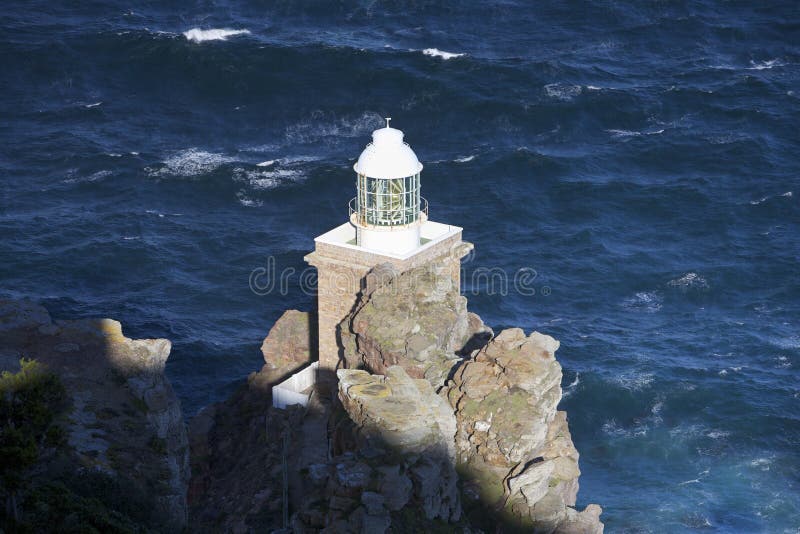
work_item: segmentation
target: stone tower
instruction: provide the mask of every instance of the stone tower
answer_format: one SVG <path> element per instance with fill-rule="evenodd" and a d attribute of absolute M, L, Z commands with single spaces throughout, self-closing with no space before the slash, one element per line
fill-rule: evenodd
<path fill-rule="evenodd" d="M 448 265 L 450 274 L 459 288 L 461 259 L 472 249 L 472 244 L 462 241 L 462 228 L 429 220 L 427 201 L 420 196 L 422 166 L 413 150 L 403 140 L 403 132 L 389 126 L 389 118 L 385 127 L 372 132 L 373 142 L 367 145 L 355 165 L 357 195 L 349 203 L 349 221 L 315 238 L 315 250 L 305 257 L 306 262 L 317 268 L 318 278 L 318 314 L 319 364 L 322 369 L 334 370 L 339 367 L 342 355 L 337 326 L 352 310 L 364 285 L 364 277 L 375 266 L 388 262 L 399 273 L 434 262 L 442 262 Z"/>

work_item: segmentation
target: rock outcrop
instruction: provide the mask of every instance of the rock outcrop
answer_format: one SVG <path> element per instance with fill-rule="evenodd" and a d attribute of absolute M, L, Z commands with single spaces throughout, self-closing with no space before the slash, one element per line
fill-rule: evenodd
<path fill-rule="evenodd" d="M 197 533 L 274 531 L 283 527 L 284 443 L 292 443 L 292 452 L 296 452 L 298 431 L 303 425 L 302 409 L 278 410 L 272 408 L 269 395 L 257 386 L 243 384 L 229 399 L 205 408 L 191 420 L 189 429 L 192 475 L 188 495 L 190 510 L 189 532 Z M 318 438 L 324 442 L 324 433 Z"/>
<path fill-rule="evenodd" d="M 454 465 L 462 479 L 464 508 L 471 524 L 487 529 L 499 520 L 509 528 L 545 532 L 603 532 L 596 504 L 579 513 L 573 508 L 578 490 L 578 453 L 571 440 L 565 413 L 556 410 L 561 398 L 562 369 L 554 357 L 560 343 L 551 337 L 535 332 L 527 337 L 521 329 L 506 329 L 495 337 L 478 316 L 467 311 L 466 303 L 443 266 L 434 265 L 397 275 L 387 265 L 376 268 L 366 277 L 366 288 L 354 312 L 339 324 L 347 366 L 365 371 L 340 371 L 339 399 L 360 433 L 380 437 L 396 451 L 406 449 L 408 454 L 416 454 L 409 435 L 419 438 L 427 434 L 417 429 L 417 417 L 428 418 L 427 432 L 439 432 L 444 443 L 452 439 L 442 418 L 418 408 L 420 396 L 426 396 L 429 409 L 438 406 L 435 395 L 421 394 L 421 388 L 400 388 L 404 393 L 395 393 L 392 384 L 402 380 L 397 365 L 413 378 L 426 379 L 441 398 L 447 398 L 456 424 Z"/>
<path fill-rule="evenodd" d="M 163 372 L 170 349 L 169 340 L 133 340 L 124 336 L 120 323 L 112 320 L 52 321 L 45 308 L 27 303 L 0 300 L 0 369 L 13 369 L 21 357 L 35 358 L 53 370 L 63 382 L 71 403 L 66 425 L 68 453 L 80 469 L 120 480 L 143 495 L 143 527 L 157 531 L 226 532 L 282 531 L 287 532 L 365 533 L 438 531 L 602 534 L 599 505 L 575 510 L 580 472 L 565 413 L 560 410 L 562 371 L 554 355 L 560 343 L 548 335 L 512 328 L 495 335 L 476 314 L 470 313 L 447 267 L 434 265 L 399 274 L 384 264 L 368 274 L 360 301 L 338 327 L 346 367 L 337 372 L 338 386 L 332 392 L 330 380 L 318 381 L 307 407 L 272 408 L 269 387 L 316 358 L 316 315 L 290 309 L 276 323 L 262 344 L 265 365 L 225 401 L 205 408 L 192 420 L 188 440 L 177 400 Z M 187 459 L 191 447 L 191 481 Z"/>
<path fill-rule="evenodd" d="M 409 532 L 437 530 L 601 534 L 600 507 L 592 504 L 582 511 L 574 509 L 580 472 L 565 413 L 560 411 L 562 373 L 554 354 L 560 344 L 550 336 L 510 328 L 495 336 L 477 315 L 470 313 L 448 273 L 435 267 L 399 274 L 382 265 L 367 275 L 365 291 L 351 314 L 339 326 L 348 368 L 338 370 L 336 391 L 316 390 L 307 408 L 273 409 L 260 380 L 252 378 L 229 400 L 202 411 L 192 423 L 191 530 L 196 532 L 277 530 L 282 528 L 292 532 L 361 533 Z M 265 366 L 264 377 L 275 370 L 301 364 L 308 355 L 301 341 L 310 337 L 304 329 L 293 327 L 306 321 L 298 312 L 290 312 L 272 329 L 264 345 L 277 364 Z"/>
<path fill-rule="evenodd" d="M 338 371 L 339 385 L 339 400 L 356 427 L 359 440 L 358 450 L 379 450 L 382 456 L 404 457 L 403 471 L 410 473 L 414 482 L 414 496 L 422 505 L 427 519 L 459 520 L 461 513 L 456 477 L 454 439 L 456 431 L 456 421 L 446 401 L 435 394 L 430 383 L 423 379 L 412 379 L 400 365 L 387 368 L 384 376 L 371 374 L 361 370 L 342 370 Z"/>
<path fill-rule="evenodd" d="M 278 382 L 316 358 L 318 344 L 317 327 L 317 317 L 315 313 L 292 310 L 287 310 L 275 323 L 261 345 L 261 350 L 265 363 L 261 370 L 250 375 L 249 381 L 252 386 L 268 391 L 270 386 Z"/>
<path fill-rule="evenodd" d="M 96 472 L 144 496 L 143 500 L 150 508 L 141 518 L 145 525 L 165 531 L 181 531 L 187 524 L 186 490 L 189 477 L 188 441 L 179 403 L 163 371 L 172 344 L 166 339 L 131 339 L 124 336 L 120 323 L 110 319 L 62 321 L 53 321 L 44 307 L 24 301 L 2 300 L 0 304 L 0 364 L 3 370 L 15 371 L 16 362 L 22 357 L 39 361 L 56 375 L 65 388 L 70 404 L 67 416 L 61 423 L 66 431 L 66 446 L 60 454 L 70 456 L 82 472 Z M 71 469 L 58 468 L 64 477 L 71 476 Z"/>
<path fill-rule="evenodd" d="M 410 531 L 427 531 L 460 524 L 461 510 L 457 475 L 454 469 L 456 420 L 445 399 L 436 395 L 429 381 L 411 378 L 401 366 L 391 366 L 384 375 L 374 375 L 362 370 L 338 370 L 339 397 L 343 411 L 333 416 L 333 441 L 338 444 L 332 458 L 309 466 L 303 489 L 304 501 L 291 522 L 295 533 L 322 529 L 326 532 L 382 533 L 400 528 Z M 343 451 L 338 434 L 347 434 L 351 440 Z"/>
<path fill-rule="evenodd" d="M 503 330 L 472 358 L 459 367 L 448 386 L 447 394 L 458 422 L 456 441 L 459 471 L 462 475 L 472 508 L 478 510 L 483 502 L 486 513 L 502 508 L 505 520 L 514 526 L 534 528 L 538 531 L 551 532 L 574 516 L 568 507 L 574 506 L 578 490 L 578 453 L 571 440 L 565 413 L 556 410 L 561 398 L 561 368 L 554 356 L 560 343 L 551 337 L 535 332 L 528 336 L 520 329 Z M 602 528 L 598 522 L 587 532 L 599 532 Z"/>
<path fill-rule="evenodd" d="M 388 264 L 377 267 L 366 276 L 366 288 L 354 312 L 339 325 L 347 368 L 365 368 L 382 375 L 389 366 L 400 365 L 412 378 L 425 378 L 437 389 L 443 385 L 450 371 L 459 358 L 456 354 L 491 332 L 477 316 L 468 312 L 466 298 L 461 295 L 446 266 L 436 263 L 398 275 Z"/>

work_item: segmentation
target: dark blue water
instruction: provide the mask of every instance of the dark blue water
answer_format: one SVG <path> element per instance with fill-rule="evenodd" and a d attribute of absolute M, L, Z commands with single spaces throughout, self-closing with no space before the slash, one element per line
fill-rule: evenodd
<path fill-rule="evenodd" d="M 314 305 L 297 283 L 315 236 L 344 221 L 355 184 L 350 166 L 384 116 L 392 116 L 425 165 L 423 187 L 433 219 L 462 226 L 477 250 L 464 275 L 471 308 L 495 328 L 517 325 L 559 337 L 566 395 L 564 402 L 582 459 L 581 502 L 601 502 L 608 532 L 797 532 L 800 522 L 800 118 L 800 13 L 795 2 L 578 2 L 328 2 L 219 2 L 11 2 L 0 12 L 0 277 L 2 294 L 40 299 L 58 316 L 111 316 L 122 320 L 129 336 L 169 337 L 175 345 L 167 369 L 188 413 L 223 397 L 260 363 L 259 342 L 283 309 Z M 470 282 L 471 272 L 535 268 L 534 297 Z M 292 269 L 287 292 L 258 296 L 249 290 L 248 275 L 272 256 L 278 270 Z M 249 31 L 196 43 L 182 34 L 194 28 Z"/>

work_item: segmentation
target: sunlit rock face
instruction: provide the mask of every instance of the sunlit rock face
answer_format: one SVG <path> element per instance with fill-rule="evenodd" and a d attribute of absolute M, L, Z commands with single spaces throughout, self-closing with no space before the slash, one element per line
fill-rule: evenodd
<path fill-rule="evenodd" d="M 556 410 L 561 398 L 561 367 L 554 357 L 560 343 L 551 337 L 537 332 L 527 335 L 519 328 L 506 329 L 495 336 L 477 315 L 468 312 L 465 301 L 444 268 L 435 264 L 398 275 L 387 266 L 380 266 L 366 277 L 364 293 L 353 312 L 339 325 L 346 365 L 365 371 L 340 371 L 339 399 L 362 434 L 375 435 L 413 454 L 416 446 L 408 437 L 449 428 L 417 406 L 419 395 L 388 393 L 399 374 L 392 366 L 401 367 L 409 377 L 426 380 L 442 400 L 446 398 L 457 429 L 448 450 L 454 450 L 454 463 L 462 481 L 464 510 L 484 510 L 484 517 L 499 516 L 509 527 L 548 532 L 581 526 L 578 531 L 597 532 L 603 531 L 594 507 L 580 514 L 573 509 L 578 491 L 578 453 L 572 442 L 565 413 Z M 424 432 L 417 428 L 416 416 L 429 419 Z M 450 434 L 444 431 L 443 440 L 451 442 Z"/>
<path fill-rule="evenodd" d="M 520 329 L 503 330 L 471 359 L 460 366 L 448 385 L 447 395 L 458 422 L 456 439 L 459 469 L 467 489 L 467 495 L 487 506 L 503 510 L 503 516 L 512 524 L 550 533 L 575 514 L 567 507 L 574 506 L 578 488 L 578 453 L 571 440 L 565 413 L 556 410 L 561 397 L 561 368 L 554 355 L 560 344 L 552 337 L 535 332 L 528 336 Z M 602 525 L 598 521 L 591 533 L 602 531 Z"/>
<path fill-rule="evenodd" d="M 455 363 L 460 359 L 456 354 L 482 335 L 490 335 L 491 331 L 477 316 L 468 312 L 466 298 L 461 295 L 447 264 L 433 263 L 398 275 L 387 265 L 378 267 L 366 277 L 366 288 L 356 308 L 340 325 L 340 334 L 346 363 L 349 368 L 365 368 L 382 375 L 389 366 L 400 365 L 412 378 L 425 378 L 437 389 L 443 385 Z"/>
<path fill-rule="evenodd" d="M 359 450 L 381 450 L 381 456 L 399 458 L 398 463 L 413 483 L 412 496 L 420 503 L 428 519 L 458 520 L 461 515 L 456 473 L 454 469 L 455 459 L 454 441 L 456 422 L 446 400 L 436 395 L 431 385 L 425 379 L 412 379 L 400 365 L 387 368 L 385 375 L 374 375 L 362 370 L 341 370 L 337 373 L 339 378 L 339 398 L 345 410 L 355 424 Z"/>
<path fill-rule="evenodd" d="M 202 411 L 192 423 L 193 480 L 192 489 L 193 531 L 275 529 L 283 527 L 284 468 L 288 470 L 289 527 L 294 531 L 359 532 L 422 531 L 439 530 L 601 534 L 600 506 L 590 505 L 580 512 L 574 509 L 580 472 L 565 413 L 560 410 L 562 371 L 555 355 L 560 343 L 548 335 L 511 328 L 494 335 L 478 316 L 469 312 L 449 273 L 435 265 L 402 274 L 380 265 L 367 276 L 363 293 L 354 310 L 339 325 L 344 367 L 335 374 L 339 385 L 313 394 L 307 408 L 273 409 L 266 386 L 274 376 L 303 365 L 311 357 L 312 315 L 290 310 L 278 321 L 263 344 L 266 366 L 229 400 Z"/>
<path fill-rule="evenodd" d="M 45 308 L 26 301 L 0 300 L 0 364 L 3 370 L 15 370 L 16 362 L 23 357 L 39 361 L 57 375 L 66 390 L 70 404 L 69 415 L 61 423 L 66 429 L 66 453 L 73 457 L 74 466 L 107 475 L 134 492 L 142 494 L 153 512 L 142 515 L 142 521 L 166 531 L 181 531 L 187 524 L 186 490 L 189 478 L 189 456 L 187 434 L 179 403 L 164 372 L 172 344 L 167 339 L 131 339 L 125 336 L 120 323 L 112 319 L 52 320 Z"/>
<path fill-rule="evenodd" d="M 339 400 L 357 427 L 359 436 L 366 441 L 378 443 L 400 453 L 417 454 L 442 453 L 452 462 L 455 458 L 454 441 L 456 421 L 446 400 L 436 395 L 430 383 L 423 379 L 412 379 L 400 365 L 387 368 L 385 375 L 374 375 L 362 370 L 341 370 L 337 373 L 339 380 Z"/>
<path fill-rule="evenodd" d="M 251 373 L 249 380 L 251 386 L 268 391 L 270 386 L 296 371 L 311 361 L 316 358 L 317 344 L 317 317 L 315 313 L 292 310 L 287 310 L 275 323 L 262 343 L 261 350 L 265 363 L 259 372 Z"/>

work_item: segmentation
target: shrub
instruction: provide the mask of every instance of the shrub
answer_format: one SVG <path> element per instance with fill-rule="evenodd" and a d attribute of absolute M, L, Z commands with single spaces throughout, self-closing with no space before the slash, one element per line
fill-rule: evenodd
<path fill-rule="evenodd" d="M 6 492 L 6 509 L 11 511 L 12 517 L 6 519 L 15 523 L 18 519 L 17 498 L 19 492 L 26 485 L 30 470 L 36 463 L 45 448 L 60 444 L 63 440 L 63 433 L 55 424 L 55 420 L 66 404 L 66 395 L 65 390 L 58 377 L 37 361 L 22 358 L 20 362 L 20 370 L 15 373 L 5 371 L 0 374 L 0 477 Z"/>

